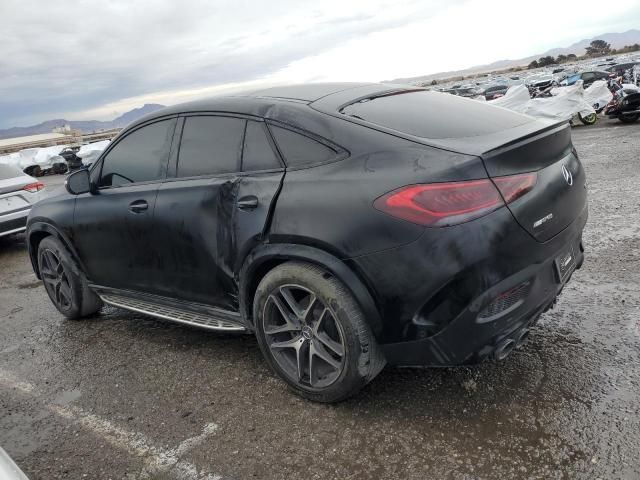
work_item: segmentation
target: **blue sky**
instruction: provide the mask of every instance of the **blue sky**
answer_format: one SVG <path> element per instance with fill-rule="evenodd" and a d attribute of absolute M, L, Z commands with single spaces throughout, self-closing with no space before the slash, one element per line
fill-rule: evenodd
<path fill-rule="evenodd" d="M 0 128 L 31 124 L 54 118 L 81 119 L 110 119 L 134 107 L 151 102 L 170 104 L 205 96 L 271 84 L 330 80 L 373 81 L 458 69 L 506 58 L 520 58 L 606 32 L 618 32 L 640 27 L 640 3 L 635 0 L 617 0 L 614 9 L 600 1 L 559 1 L 537 0 L 535 4 L 493 0 L 444 1 L 328 0 L 323 1 L 289 0 L 254 1 L 232 0 L 139 0 L 135 2 L 121 0 L 49 2 L 45 0 L 2 0 L 0 7 Z"/>

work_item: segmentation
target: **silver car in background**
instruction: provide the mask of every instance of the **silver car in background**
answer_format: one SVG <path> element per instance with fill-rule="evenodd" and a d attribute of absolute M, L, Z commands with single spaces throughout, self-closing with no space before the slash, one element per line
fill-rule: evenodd
<path fill-rule="evenodd" d="M 0 480 L 28 480 L 28 478 L 9 456 L 1 447 L 0 449 Z"/>
<path fill-rule="evenodd" d="M 7 235 L 21 232 L 25 230 L 27 218 L 32 206 L 41 199 L 43 194 L 44 184 L 36 179 L 24 173 L 15 166 L 6 164 L 0 164 L 0 237 Z"/>

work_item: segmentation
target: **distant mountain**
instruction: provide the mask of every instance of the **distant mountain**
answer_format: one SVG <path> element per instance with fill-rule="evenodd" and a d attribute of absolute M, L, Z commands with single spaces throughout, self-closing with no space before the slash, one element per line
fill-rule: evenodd
<path fill-rule="evenodd" d="M 561 54 L 567 55 L 569 54 L 584 55 L 586 47 L 594 40 L 599 39 L 603 40 L 610 44 L 612 48 L 618 49 L 628 45 L 632 45 L 640 42 L 640 30 L 633 29 L 628 31 L 620 33 L 607 33 L 590 38 L 581 40 L 567 47 L 561 48 L 555 48 L 542 53 L 519 59 L 510 59 L 500 60 L 489 64 L 476 66 L 461 70 L 436 73 L 422 76 L 390 80 L 391 83 L 407 83 L 411 84 L 430 81 L 434 79 L 446 78 L 469 75 L 475 73 L 488 72 L 518 66 L 526 65 L 532 61 L 544 56 L 551 56 L 555 57 Z"/>
<path fill-rule="evenodd" d="M 0 139 L 47 133 L 51 133 L 54 128 L 68 125 L 73 129 L 77 129 L 87 133 L 102 129 L 121 128 L 142 116 L 165 107 L 164 105 L 156 104 L 146 104 L 141 107 L 133 109 L 110 121 L 99 121 L 95 120 L 79 121 L 60 119 L 49 120 L 36 125 L 24 127 L 16 127 L 0 130 Z"/>

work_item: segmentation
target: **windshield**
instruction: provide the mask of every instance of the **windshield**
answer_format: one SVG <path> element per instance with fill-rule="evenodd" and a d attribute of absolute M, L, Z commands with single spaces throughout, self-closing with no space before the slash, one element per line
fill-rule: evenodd
<path fill-rule="evenodd" d="M 341 113 L 361 119 L 374 124 L 417 137 L 434 139 L 471 137 L 493 133 L 530 122 L 532 119 L 517 113 L 474 100 L 454 96 L 437 92 L 421 91 L 410 91 L 358 101 L 341 109 Z"/>

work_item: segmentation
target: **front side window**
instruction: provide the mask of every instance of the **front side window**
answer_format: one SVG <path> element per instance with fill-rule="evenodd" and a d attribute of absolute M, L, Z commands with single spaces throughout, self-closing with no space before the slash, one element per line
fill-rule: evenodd
<path fill-rule="evenodd" d="M 270 129 L 279 149 L 285 160 L 288 166 L 293 167 L 308 165 L 330 161 L 336 157 L 337 152 L 325 145 L 317 141 L 298 133 L 276 126 L 270 125 Z"/>
<path fill-rule="evenodd" d="M 116 144 L 106 155 L 103 161 L 99 187 L 116 187 L 136 183 L 160 180 L 164 177 L 166 165 L 168 160 L 176 119 L 171 119 L 150 124 L 132 132 Z"/>
<path fill-rule="evenodd" d="M 230 117 L 202 116 L 193 116 L 185 119 L 178 159 L 177 177 L 187 177 L 231 173 L 240 171 L 240 161 L 245 124 L 246 120 Z"/>

